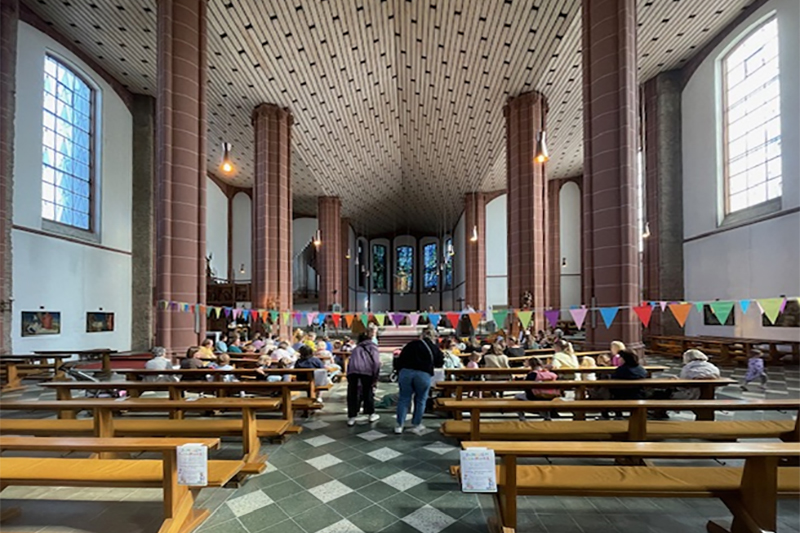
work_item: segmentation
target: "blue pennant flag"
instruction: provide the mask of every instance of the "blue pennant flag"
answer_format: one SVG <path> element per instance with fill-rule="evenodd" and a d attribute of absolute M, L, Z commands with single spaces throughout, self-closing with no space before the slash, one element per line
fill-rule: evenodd
<path fill-rule="evenodd" d="M 327 314 L 327 313 L 320 312 L 317 318 L 318 322 L 320 325 L 324 324 Z"/>
<path fill-rule="evenodd" d="M 434 328 L 438 327 L 438 324 L 441 318 L 440 314 L 436 313 L 428 313 L 428 318 L 431 324 Z"/>
<path fill-rule="evenodd" d="M 746 314 L 750 304 L 750 300 L 741 300 L 739 303 L 743 314 Z"/>
<path fill-rule="evenodd" d="M 619 307 L 606 307 L 602 308 L 599 308 L 602 317 L 604 322 L 607 329 L 611 326 L 619 310 Z"/>

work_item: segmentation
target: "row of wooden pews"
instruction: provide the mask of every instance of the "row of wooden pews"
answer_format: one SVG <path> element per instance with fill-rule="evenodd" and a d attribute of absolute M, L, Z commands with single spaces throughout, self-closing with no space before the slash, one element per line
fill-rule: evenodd
<path fill-rule="evenodd" d="M 765 364 L 781 364 L 785 358 L 796 365 L 800 360 L 800 341 L 794 341 L 707 336 L 685 336 L 679 335 L 663 336 L 655 335 L 648 338 L 647 347 L 648 353 L 665 356 L 680 357 L 686 350 L 697 349 L 708 355 L 712 362 L 723 365 L 734 365 L 745 362 L 754 349 L 760 349 L 765 355 Z"/>

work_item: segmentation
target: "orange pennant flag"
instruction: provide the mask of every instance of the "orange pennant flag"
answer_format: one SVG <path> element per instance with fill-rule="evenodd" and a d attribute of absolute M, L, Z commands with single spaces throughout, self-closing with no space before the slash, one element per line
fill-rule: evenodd
<path fill-rule="evenodd" d="M 473 328 L 477 330 L 481 317 L 481 313 L 476 312 L 474 313 L 469 313 L 468 316 Z"/>
<path fill-rule="evenodd" d="M 354 317 L 354 315 L 352 314 L 344 314 L 344 316 L 345 322 L 348 328 L 351 327 Z"/>
<path fill-rule="evenodd" d="M 693 306 L 689 303 L 672 303 L 668 305 L 668 306 L 673 315 L 673 316 L 681 327 L 685 327 L 684 326 L 688 318 L 688 316 Z"/>

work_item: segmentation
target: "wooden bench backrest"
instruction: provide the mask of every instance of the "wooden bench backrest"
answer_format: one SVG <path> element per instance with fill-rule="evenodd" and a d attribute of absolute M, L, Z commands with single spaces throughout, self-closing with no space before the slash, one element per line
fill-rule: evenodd
<path fill-rule="evenodd" d="M 202 444 L 211 449 L 219 448 L 220 444 L 220 438 L 83 438 L 61 437 L 34 437 L 0 436 L 0 450 L 41 451 L 76 451 L 93 453 L 102 451 L 125 452 L 156 452 L 174 449 L 185 444 Z"/>
<path fill-rule="evenodd" d="M 628 380 L 572 380 L 538 381 L 511 380 L 501 381 L 443 381 L 437 382 L 436 386 L 441 389 L 484 390 L 517 390 L 538 388 L 549 389 L 570 389 L 578 387 L 593 388 L 616 388 L 629 387 L 662 388 L 712 386 L 719 387 L 733 385 L 739 382 L 732 379 L 702 380 L 656 379 Z"/>
<path fill-rule="evenodd" d="M 612 410 L 629 410 L 637 408 L 654 409 L 685 410 L 706 409 L 739 411 L 750 410 L 800 410 L 800 399 L 780 400 L 597 400 L 548 402 L 545 408 L 560 411 L 589 411 Z M 500 410 L 541 411 L 544 405 L 539 401 L 499 400 L 467 400 L 441 399 L 438 406 L 444 409 L 456 409 L 465 411 L 494 412 Z"/>

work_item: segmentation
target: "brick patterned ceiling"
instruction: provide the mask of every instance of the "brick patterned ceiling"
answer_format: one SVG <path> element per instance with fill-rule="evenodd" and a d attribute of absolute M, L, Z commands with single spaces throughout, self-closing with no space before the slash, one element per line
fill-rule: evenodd
<path fill-rule="evenodd" d="M 318 195 L 340 195 L 344 213 L 368 233 L 411 230 L 430 232 L 453 226 L 463 207 L 463 194 L 475 190 L 496 190 L 505 187 L 505 159 L 503 106 L 508 96 L 540 89 L 549 99 L 548 142 L 551 153 L 547 176 L 556 179 L 580 174 L 582 166 L 581 0 L 290 0 L 267 2 L 260 0 L 209 0 L 209 170 L 218 167 L 222 141 L 231 142 L 238 172 L 227 181 L 245 188 L 253 183 L 251 108 L 264 101 L 290 108 L 295 116 L 293 170 L 295 211 L 313 215 Z M 156 0 L 22 0 L 29 7 L 92 56 L 133 92 L 153 95 L 156 82 Z M 642 82 L 661 71 L 679 67 L 753 0 L 637 0 L 639 27 L 639 69 Z"/>

